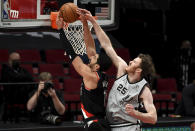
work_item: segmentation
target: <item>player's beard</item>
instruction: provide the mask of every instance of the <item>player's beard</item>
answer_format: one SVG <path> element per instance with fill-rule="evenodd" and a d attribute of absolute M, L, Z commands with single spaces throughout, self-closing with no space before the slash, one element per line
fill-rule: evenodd
<path fill-rule="evenodd" d="M 134 74 L 136 70 L 136 67 L 134 66 L 128 66 L 126 69 L 126 71 L 129 75 L 129 73 Z"/>

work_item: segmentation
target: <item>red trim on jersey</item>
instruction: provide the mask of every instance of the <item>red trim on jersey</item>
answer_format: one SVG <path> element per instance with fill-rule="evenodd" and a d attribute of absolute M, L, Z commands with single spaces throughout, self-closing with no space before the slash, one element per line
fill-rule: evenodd
<path fill-rule="evenodd" d="M 88 118 L 95 116 L 94 115 L 88 112 L 84 109 L 84 106 L 81 102 L 81 107 L 82 109 L 85 113 Z M 93 122 L 98 122 L 98 120 L 93 120 Z"/>
<path fill-rule="evenodd" d="M 99 81 L 100 78 L 97 72 L 95 72 L 98 79 Z"/>
<path fill-rule="evenodd" d="M 85 89 L 89 91 L 91 90 L 91 89 L 85 86 Z"/>
<path fill-rule="evenodd" d="M 97 72 L 95 72 L 98 80 L 98 82 L 100 78 Z M 85 86 L 85 89 L 89 91 L 91 90 L 91 89 Z"/>

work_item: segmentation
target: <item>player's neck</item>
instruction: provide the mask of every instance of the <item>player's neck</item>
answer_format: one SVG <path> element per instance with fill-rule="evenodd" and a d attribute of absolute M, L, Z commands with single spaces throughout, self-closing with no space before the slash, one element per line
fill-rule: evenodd
<path fill-rule="evenodd" d="M 133 74 L 129 73 L 128 75 L 128 79 L 130 82 L 131 83 L 135 83 L 139 81 L 140 81 L 140 76 L 136 75 L 138 74 Z"/>

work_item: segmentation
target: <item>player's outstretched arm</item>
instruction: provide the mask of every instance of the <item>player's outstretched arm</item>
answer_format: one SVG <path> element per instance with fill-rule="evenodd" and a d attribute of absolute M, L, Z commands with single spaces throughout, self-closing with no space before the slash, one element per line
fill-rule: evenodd
<path fill-rule="evenodd" d="M 119 72 L 123 72 L 126 70 L 124 70 L 127 65 L 125 61 L 120 57 L 117 55 L 113 47 L 112 46 L 111 42 L 107 35 L 106 34 L 98 24 L 95 19 L 91 14 L 90 12 L 84 9 L 81 9 L 82 12 L 84 12 L 86 19 L 90 21 L 92 24 L 95 31 L 97 37 L 102 47 L 106 52 L 108 56 L 112 59 L 112 61 L 117 68 Z M 120 67 L 122 70 L 119 69 L 119 65 Z"/>
<path fill-rule="evenodd" d="M 75 53 L 73 48 L 72 46 L 66 37 L 63 29 L 64 25 L 63 19 L 62 19 L 58 17 L 56 23 L 59 30 L 59 33 L 60 39 L 63 44 L 64 45 L 66 54 L 67 54 L 72 62 L 72 64 L 79 75 L 80 75 L 85 78 L 90 78 L 91 76 L 91 72 L 89 67 L 83 63 L 83 62 L 79 56 Z"/>
<path fill-rule="evenodd" d="M 88 58 L 90 58 L 92 56 L 96 55 L 96 52 L 95 43 L 90 30 L 88 24 L 88 23 L 84 15 L 81 11 L 79 7 L 77 10 L 77 14 L 79 14 L 81 22 L 83 23 L 84 35 L 84 40 L 86 47 Z"/>

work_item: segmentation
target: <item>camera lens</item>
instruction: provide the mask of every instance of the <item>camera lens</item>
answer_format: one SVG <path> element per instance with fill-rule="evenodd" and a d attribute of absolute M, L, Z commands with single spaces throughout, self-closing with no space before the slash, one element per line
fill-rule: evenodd
<path fill-rule="evenodd" d="M 45 82 L 44 87 L 44 88 L 49 89 L 49 88 L 53 88 L 53 83 L 49 82 Z"/>
<path fill-rule="evenodd" d="M 44 84 L 44 88 L 42 90 L 43 93 L 47 94 L 47 90 L 51 88 L 53 89 L 54 87 L 53 83 L 49 82 L 45 82 Z"/>
<path fill-rule="evenodd" d="M 56 124 L 60 124 L 61 122 L 61 120 L 59 116 L 56 116 L 51 114 L 47 116 L 46 119 L 49 123 Z"/>

